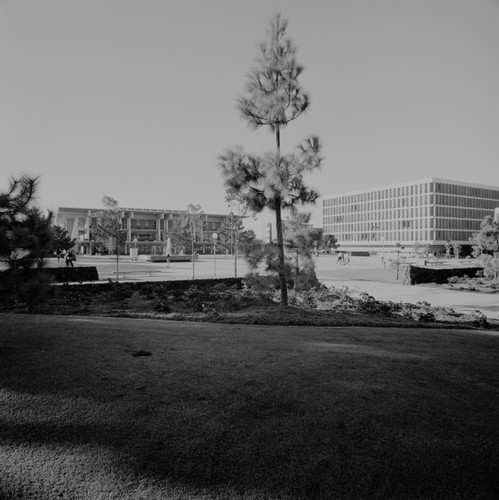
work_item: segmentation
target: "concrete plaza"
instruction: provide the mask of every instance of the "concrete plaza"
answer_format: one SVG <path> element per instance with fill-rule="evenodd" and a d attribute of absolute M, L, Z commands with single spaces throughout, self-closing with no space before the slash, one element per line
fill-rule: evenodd
<path fill-rule="evenodd" d="M 340 265 L 334 255 L 320 255 L 316 262 L 316 270 L 319 280 L 326 285 L 340 288 L 346 286 L 353 292 L 367 292 L 379 300 L 414 303 L 426 301 L 435 306 L 449 307 L 461 313 L 467 313 L 478 310 L 493 319 L 499 319 L 499 293 L 486 293 L 452 290 L 440 286 L 428 285 L 403 285 L 402 274 L 397 281 L 395 271 L 384 269 L 379 255 L 364 257 L 353 257 L 348 265 Z M 154 263 L 141 259 L 133 261 L 127 256 L 119 256 L 119 272 L 133 272 L 124 276 L 120 274 L 119 281 L 156 281 L 188 279 L 193 278 L 193 267 L 191 262 Z M 215 260 L 212 255 L 200 255 L 194 265 L 194 275 L 196 279 L 231 277 L 235 276 L 233 256 L 217 255 Z M 109 279 L 116 280 L 116 258 L 111 256 L 78 256 L 76 266 L 97 266 L 100 280 L 105 281 Z M 239 258 L 237 262 L 238 276 L 243 276 L 249 271 L 245 259 Z M 54 259 L 50 265 L 55 266 L 65 264 Z"/>

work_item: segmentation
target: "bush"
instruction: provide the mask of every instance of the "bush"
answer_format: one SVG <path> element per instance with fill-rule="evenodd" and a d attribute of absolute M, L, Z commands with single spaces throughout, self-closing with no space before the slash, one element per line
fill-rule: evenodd
<path fill-rule="evenodd" d="M 0 272 L 0 302 L 6 308 L 21 306 L 31 311 L 35 311 L 47 301 L 51 292 L 52 276 L 43 269 L 24 269 L 20 268 L 7 270 Z"/>
<path fill-rule="evenodd" d="M 132 287 L 127 284 L 113 283 L 113 286 L 110 291 L 108 296 L 113 307 L 122 311 L 128 306 L 128 301 L 132 296 L 134 292 Z"/>
<path fill-rule="evenodd" d="M 390 303 L 382 302 L 378 301 L 372 296 L 364 292 L 360 294 L 360 298 L 357 303 L 359 311 L 369 313 L 379 314 L 379 313 L 383 314 L 387 316 L 391 316 L 392 314 Z"/>
<path fill-rule="evenodd" d="M 427 323 L 430 322 L 435 322 L 436 318 L 434 313 L 432 311 L 428 310 L 421 310 L 423 311 L 418 311 L 414 313 L 413 317 L 418 321 Z"/>
<path fill-rule="evenodd" d="M 162 301 L 158 300 L 153 306 L 154 311 L 162 313 L 167 313 L 171 312 L 171 309 L 166 301 Z"/>
<path fill-rule="evenodd" d="M 245 276 L 245 281 L 248 287 L 253 290 L 258 291 L 269 291 L 276 290 L 280 288 L 279 281 L 279 277 L 272 275 L 261 275 L 256 273 L 252 273 Z"/>

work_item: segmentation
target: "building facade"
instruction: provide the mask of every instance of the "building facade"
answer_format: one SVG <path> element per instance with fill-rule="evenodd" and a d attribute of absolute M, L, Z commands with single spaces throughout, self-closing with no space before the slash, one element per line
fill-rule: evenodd
<path fill-rule="evenodd" d="M 129 254 L 129 249 L 133 246 L 137 248 L 139 254 L 155 255 L 164 253 L 165 237 L 183 212 L 178 210 L 162 210 L 134 208 L 120 208 L 122 217 L 122 230 L 127 234 L 125 247 L 121 249 L 125 254 Z M 98 214 L 103 209 L 97 209 L 66 207 L 58 207 L 55 217 L 55 224 L 65 228 L 68 232 L 70 237 L 76 241 L 77 251 L 81 254 L 91 254 L 95 252 L 95 246 L 92 240 L 92 227 L 96 227 Z M 223 221 L 228 215 L 210 214 L 202 214 L 203 222 L 203 228 L 196 245 L 196 250 L 209 252 L 213 241 L 212 235 L 219 232 Z"/>
<path fill-rule="evenodd" d="M 433 248 L 442 248 L 447 240 L 467 245 L 471 236 L 480 229 L 480 224 L 486 215 L 493 215 L 496 207 L 499 207 L 499 187 L 467 183 L 451 180 L 435 178 L 428 178 L 409 182 L 383 186 L 329 196 L 323 199 L 323 222 L 324 234 L 333 234 L 342 246 L 355 248 L 386 247 L 399 243 L 403 246 L 408 245 L 428 245 Z"/>

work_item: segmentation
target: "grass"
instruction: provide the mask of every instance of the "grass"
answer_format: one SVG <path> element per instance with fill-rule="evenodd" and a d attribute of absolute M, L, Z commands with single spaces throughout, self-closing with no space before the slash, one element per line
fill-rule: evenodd
<path fill-rule="evenodd" d="M 0 314 L 0 498 L 170 499 L 385 498 L 494 498 L 498 497 L 499 337 L 496 333 L 438 329 L 298 327 L 171 322 L 114 318 Z"/>

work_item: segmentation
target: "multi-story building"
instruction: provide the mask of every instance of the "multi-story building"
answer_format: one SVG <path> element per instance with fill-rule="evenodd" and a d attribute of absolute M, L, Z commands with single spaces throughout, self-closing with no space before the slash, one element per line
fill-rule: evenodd
<path fill-rule="evenodd" d="M 493 215 L 495 208 L 499 206 L 499 187 L 467 183 L 451 180 L 435 178 L 429 178 L 349 192 L 323 197 L 323 222 L 324 234 L 334 234 L 342 247 L 363 248 L 389 246 L 398 243 L 402 245 L 428 245 L 435 249 L 443 248 L 446 241 L 467 244 L 472 234 L 478 231 L 481 223 L 486 215 Z"/>
<path fill-rule="evenodd" d="M 122 230 L 127 234 L 125 247 L 121 249 L 124 253 L 129 253 L 129 248 L 133 246 L 137 248 L 139 254 L 162 254 L 165 243 L 165 236 L 183 212 L 179 210 L 163 210 L 132 208 L 120 208 L 122 215 Z M 77 208 L 69 207 L 59 207 L 55 216 L 55 224 L 65 228 L 68 232 L 71 238 L 76 240 L 78 253 L 87 254 L 93 253 L 95 249 L 92 240 L 92 228 L 97 225 L 98 214 L 102 209 Z M 203 214 L 203 228 L 196 245 L 196 251 L 210 251 L 213 233 L 218 233 L 225 215 L 213 214 Z"/>

